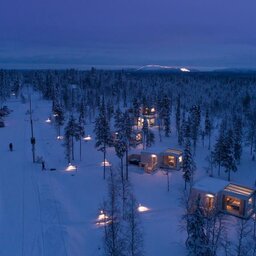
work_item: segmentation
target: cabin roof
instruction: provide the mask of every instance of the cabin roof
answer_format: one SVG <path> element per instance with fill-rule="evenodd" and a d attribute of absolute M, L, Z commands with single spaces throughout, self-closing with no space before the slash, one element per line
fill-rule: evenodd
<path fill-rule="evenodd" d="M 147 149 L 143 150 L 142 149 L 141 154 L 160 154 L 164 151 L 163 150 L 156 148 L 149 148 Z"/>
<path fill-rule="evenodd" d="M 230 184 L 226 186 L 224 190 L 225 192 L 229 192 L 240 195 L 247 197 L 250 197 L 255 191 L 253 189 L 239 185 L 234 184 Z"/>
<path fill-rule="evenodd" d="M 165 155 L 166 155 L 170 154 L 178 156 L 182 155 L 182 151 L 177 149 L 171 149 L 169 148 L 162 153 Z"/>
<path fill-rule="evenodd" d="M 196 181 L 193 187 L 194 189 L 206 192 L 207 193 L 217 194 L 217 193 L 221 191 L 230 184 L 228 183 L 230 182 L 223 180 L 219 179 L 210 177 L 206 177 L 201 179 L 197 181 Z"/>

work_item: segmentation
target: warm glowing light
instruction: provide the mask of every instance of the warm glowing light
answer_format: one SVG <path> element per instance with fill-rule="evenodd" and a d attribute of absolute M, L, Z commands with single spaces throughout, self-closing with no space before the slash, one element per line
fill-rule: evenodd
<path fill-rule="evenodd" d="M 151 155 L 152 158 L 156 158 L 157 156 L 154 154 Z"/>
<path fill-rule="evenodd" d="M 73 171 L 77 170 L 77 167 L 76 166 L 71 164 L 70 162 L 68 166 L 66 169 L 66 171 Z"/>
<path fill-rule="evenodd" d="M 151 108 L 151 112 L 155 112 L 155 108 Z"/>
<path fill-rule="evenodd" d="M 63 140 L 65 138 L 62 136 L 57 136 L 57 140 Z"/>
<path fill-rule="evenodd" d="M 44 122 L 49 123 L 51 123 L 51 119 L 49 118 Z"/>
<path fill-rule="evenodd" d="M 89 135 L 85 136 L 83 139 L 84 141 L 88 141 L 92 140 L 91 136 Z"/>
<path fill-rule="evenodd" d="M 137 134 L 136 136 L 136 140 L 141 140 L 142 139 L 142 135 L 141 134 Z"/>
<path fill-rule="evenodd" d="M 182 156 L 181 157 L 180 155 L 178 159 L 179 163 L 182 163 L 182 159 L 183 161 Z"/>
<path fill-rule="evenodd" d="M 111 166 L 110 162 L 105 159 L 106 160 L 102 162 L 101 165 L 102 166 L 108 166 L 106 167 Z"/>
<path fill-rule="evenodd" d="M 184 68 L 180 68 L 180 71 L 185 72 L 190 72 L 190 70 L 186 68 L 182 67 Z"/>
<path fill-rule="evenodd" d="M 210 198 L 214 198 L 214 195 L 210 194 L 206 194 L 206 197 Z"/>
<path fill-rule="evenodd" d="M 139 206 L 137 209 L 139 212 L 146 212 L 150 210 L 150 209 L 146 207 L 141 205 L 140 203 Z"/>
<path fill-rule="evenodd" d="M 109 216 L 107 216 L 106 212 L 105 214 L 103 210 L 101 210 L 99 215 L 97 219 L 97 222 L 95 222 L 99 225 L 106 225 L 112 222 L 111 221 L 111 220 Z"/>

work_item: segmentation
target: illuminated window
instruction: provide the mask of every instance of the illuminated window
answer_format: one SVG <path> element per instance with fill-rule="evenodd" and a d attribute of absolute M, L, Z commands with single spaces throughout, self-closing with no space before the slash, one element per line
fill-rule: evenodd
<path fill-rule="evenodd" d="M 143 125 L 144 119 L 140 117 L 138 119 L 138 126 L 142 127 Z"/>
<path fill-rule="evenodd" d="M 243 210 L 241 206 L 242 206 L 241 201 L 242 200 L 234 197 L 229 196 L 225 196 L 224 199 L 224 207 L 225 207 L 224 209 L 229 212 L 237 215 L 243 215 Z"/>
<path fill-rule="evenodd" d="M 180 155 L 178 159 L 179 163 L 182 163 L 182 159 L 183 161 L 182 156 L 181 157 Z"/>
<path fill-rule="evenodd" d="M 214 195 L 210 194 L 206 194 L 205 197 L 206 195 L 206 206 L 210 211 L 214 206 Z"/>
<path fill-rule="evenodd" d="M 164 165 L 165 165 L 169 167 L 176 167 L 176 162 L 177 160 L 175 156 L 171 155 L 166 155 L 166 157 L 165 155 L 163 159 Z"/>
<path fill-rule="evenodd" d="M 157 156 L 154 154 L 151 155 L 152 163 L 154 166 L 157 162 Z"/>
<path fill-rule="evenodd" d="M 142 135 L 140 133 L 136 135 L 136 140 L 139 141 L 142 139 Z"/>

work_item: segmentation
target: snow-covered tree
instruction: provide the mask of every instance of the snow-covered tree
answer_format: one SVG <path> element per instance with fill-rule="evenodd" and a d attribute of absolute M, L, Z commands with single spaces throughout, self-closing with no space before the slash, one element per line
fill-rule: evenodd
<path fill-rule="evenodd" d="M 143 238 L 142 229 L 138 212 L 137 207 L 138 209 L 138 204 L 133 194 L 130 192 L 128 195 L 126 210 L 126 214 L 125 219 L 127 223 L 126 228 L 125 237 L 126 245 L 128 249 L 127 254 L 127 256 L 142 256 L 144 255 L 143 246 Z"/>
<path fill-rule="evenodd" d="M 177 101 L 176 112 L 175 116 L 176 126 L 176 131 L 179 139 L 180 128 L 181 124 L 181 122 L 180 124 L 181 120 L 181 109 L 179 108 L 181 108 L 180 104 L 181 106 L 180 101 L 180 95 L 178 95 Z"/>
<path fill-rule="evenodd" d="M 230 181 L 231 171 L 235 172 L 237 169 L 236 162 L 234 154 L 234 138 L 233 131 L 230 129 L 229 129 L 224 139 L 222 155 L 222 165 L 225 169 L 225 173 L 226 171 L 228 174 L 228 181 Z"/>
<path fill-rule="evenodd" d="M 253 150 L 256 144 L 256 110 L 254 109 L 249 111 L 248 111 L 246 115 L 246 140 L 247 142 L 250 146 L 250 151 L 251 155 L 253 154 Z"/>
<path fill-rule="evenodd" d="M 137 99 L 138 98 L 134 98 L 132 104 L 132 118 L 138 122 L 138 119 L 140 115 L 140 105 Z M 137 123 L 136 124 L 137 126 Z"/>
<path fill-rule="evenodd" d="M 147 148 L 146 147 L 146 143 L 149 132 L 149 129 L 147 120 L 144 116 L 142 129 L 143 135 L 143 149 Z"/>
<path fill-rule="evenodd" d="M 71 115 L 67 124 L 65 128 L 65 142 L 64 144 L 66 148 L 66 154 L 69 164 L 70 162 L 70 160 L 74 160 L 74 139 L 77 140 L 81 139 L 80 138 L 80 129 L 79 124 L 78 124 L 73 116 L 74 115 Z"/>
<path fill-rule="evenodd" d="M 235 118 L 233 125 L 234 135 L 234 157 L 238 164 L 240 162 L 242 151 L 242 134 L 243 136 L 242 129 L 242 123 L 241 118 Z"/>
<path fill-rule="evenodd" d="M 163 124 L 166 138 L 167 137 L 169 137 L 171 132 L 171 121 L 170 117 L 171 113 L 171 102 L 168 96 L 166 95 L 165 95 L 162 100 L 161 105 L 161 111 L 163 122 Z"/>
<path fill-rule="evenodd" d="M 103 152 L 103 169 L 104 167 L 103 176 L 105 180 L 105 170 L 106 150 L 108 145 L 109 147 L 112 143 L 111 138 L 110 128 L 109 123 L 107 119 L 105 106 L 104 99 L 104 97 L 101 104 L 101 105 L 99 109 L 99 114 L 95 121 L 95 125 L 94 129 L 95 135 L 95 139 L 96 141 L 95 146 L 98 150 Z"/>
<path fill-rule="evenodd" d="M 58 136 L 62 135 L 61 134 L 61 128 L 64 124 L 65 118 L 63 107 L 59 104 L 55 104 L 53 109 L 54 117 L 55 124 L 58 132 Z"/>
<path fill-rule="evenodd" d="M 206 110 L 205 121 L 204 132 L 205 136 L 208 136 L 209 143 L 208 144 L 208 148 L 210 151 L 211 145 L 211 138 L 212 128 L 212 124 L 209 116 L 209 112 L 208 109 Z"/>
<path fill-rule="evenodd" d="M 191 256 L 211 256 L 211 252 L 209 248 L 209 240 L 206 234 L 206 232 L 205 217 L 203 208 L 201 204 L 201 199 L 199 195 L 197 199 L 196 198 L 194 209 L 191 209 L 191 212 L 186 216 L 187 224 L 187 230 L 188 236 L 186 242 L 186 246 L 188 251 L 188 255 Z"/>
<path fill-rule="evenodd" d="M 179 145 L 183 145 L 184 141 L 184 139 L 186 128 L 187 123 L 186 122 L 185 112 L 183 110 L 181 124 L 180 129 L 178 135 L 178 141 Z"/>
<path fill-rule="evenodd" d="M 222 165 L 223 159 L 224 144 L 225 136 L 225 124 L 223 121 L 219 130 L 219 134 L 218 136 L 212 152 L 212 160 L 214 164 L 218 166 L 218 176 L 220 176 L 220 169 Z"/>
<path fill-rule="evenodd" d="M 194 154 L 196 150 L 196 146 L 198 138 L 199 130 L 200 130 L 201 114 L 200 106 L 198 105 L 193 105 L 190 110 L 191 126 L 191 139 L 193 140 Z"/>
<path fill-rule="evenodd" d="M 193 180 L 193 176 L 196 168 L 195 163 L 193 159 L 193 157 L 191 153 L 191 147 L 190 140 L 188 139 L 186 139 L 185 147 L 183 155 L 183 178 L 185 182 L 185 191 L 187 187 L 187 183 L 191 183 Z"/>
<path fill-rule="evenodd" d="M 103 209 L 106 215 L 108 216 L 109 220 L 108 224 L 105 224 L 104 229 L 104 239 L 103 237 L 105 256 L 125 256 L 125 241 L 123 235 L 124 231 L 124 227 L 122 224 L 122 220 L 120 210 L 120 201 L 119 194 L 118 178 L 116 172 L 111 169 L 110 170 L 110 175 L 108 179 L 108 196 Z"/>

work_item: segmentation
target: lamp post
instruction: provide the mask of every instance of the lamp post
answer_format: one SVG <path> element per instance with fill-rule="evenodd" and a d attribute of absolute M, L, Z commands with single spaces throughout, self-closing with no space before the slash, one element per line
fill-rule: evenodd
<path fill-rule="evenodd" d="M 33 123 L 32 114 L 31 99 L 31 95 L 29 96 L 30 114 L 30 119 L 31 135 L 31 139 L 32 151 L 32 155 L 33 163 L 35 163 L 35 145 L 36 141 L 34 135 Z"/>

